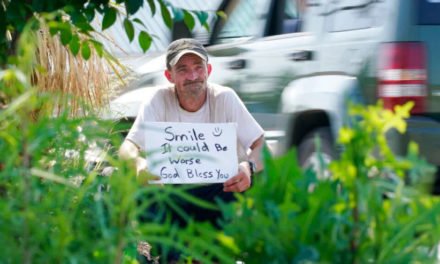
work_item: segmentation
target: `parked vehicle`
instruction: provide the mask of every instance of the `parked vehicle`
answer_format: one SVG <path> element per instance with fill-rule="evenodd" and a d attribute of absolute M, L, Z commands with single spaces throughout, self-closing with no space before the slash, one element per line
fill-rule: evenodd
<path fill-rule="evenodd" d="M 347 121 L 346 114 L 348 101 L 371 104 L 382 98 L 386 108 L 391 109 L 396 105 L 411 101 L 415 102 L 406 135 L 391 134 L 388 141 L 397 155 L 405 153 L 408 141 L 413 140 L 419 144 L 421 154 L 431 163 L 440 166 L 440 48 L 440 2 L 431 0 L 233 0 L 226 1 L 220 6 L 228 15 L 228 20 L 218 20 L 207 45 L 213 70 L 210 80 L 234 88 L 256 118 L 266 130 L 266 136 L 279 154 L 293 147 L 298 148 L 299 160 L 302 166 L 312 166 L 316 161 L 315 136 L 320 137 L 322 151 L 326 160 L 334 158 L 339 152 L 334 140 L 341 126 Z M 142 79 L 151 86 L 166 80 L 151 70 Z M 135 90 L 135 102 L 141 99 L 142 90 Z M 124 116 L 135 117 L 136 110 Z M 121 98 L 129 98 L 128 93 Z"/>

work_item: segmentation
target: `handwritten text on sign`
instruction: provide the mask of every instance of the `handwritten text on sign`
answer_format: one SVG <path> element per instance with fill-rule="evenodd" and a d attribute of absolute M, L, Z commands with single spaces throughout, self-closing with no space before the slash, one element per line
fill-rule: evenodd
<path fill-rule="evenodd" d="M 188 183 L 212 183 L 223 182 L 236 175 L 238 170 L 236 128 L 235 123 L 185 123 L 163 122 L 150 122 L 146 124 L 146 139 L 147 163 L 150 173 L 161 177 L 161 183 L 179 184 Z"/>

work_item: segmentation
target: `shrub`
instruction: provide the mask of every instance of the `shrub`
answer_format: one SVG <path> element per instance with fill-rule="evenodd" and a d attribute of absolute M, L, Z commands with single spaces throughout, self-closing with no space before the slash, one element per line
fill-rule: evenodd
<path fill-rule="evenodd" d="M 127 164 L 114 158 L 113 151 L 108 146 L 119 146 L 121 142 L 120 136 L 112 132 L 115 124 L 100 120 L 92 115 L 93 111 L 82 106 L 83 112 L 90 114 L 80 117 L 71 117 L 70 105 L 66 103 L 57 116 L 52 115 L 57 94 L 38 92 L 30 83 L 28 74 L 15 68 L 0 71 L 0 205 L 1 215 L 0 219 L 1 263 L 109 263 L 136 262 L 138 242 L 148 242 L 152 247 L 150 252 L 153 257 L 160 254 L 160 260 L 164 259 L 171 248 L 177 248 L 182 252 L 183 260 L 187 255 L 208 263 L 213 257 L 223 262 L 231 262 L 232 258 L 223 250 L 215 229 L 208 224 L 191 222 L 186 228 L 179 228 L 168 221 L 162 222 L 154 216 L 145 222 L 139 221 L 140 215 L 154 203 L 172 206 L 174 202 L 171 197 L 187 200 L 205 207 L 212 206 L 203 201 L 198 200 L 170 186 L 144 186 L 136 177 L 135 170 Z M 87 161 L 90 147 L 95 144 L 101 149 L 108 149 L 105 159 L 109 166 L 117 168 L 110 178 L 99 175 L 100 170 L 89 170 Z M 23 63 L 32 64 L 32 60 L 24 56 Z M 151 199 L 141 200 L 145 196 Z M 33 53 L 31 48 L 27 54 Z"/>
<path fill-rule="evenodd" d="M 238 201 L 232 204 L 222 206 L 224 214 L 224 232 L 238 249 L 240 258 L 249 263 L 384 263 L 435 262 L 440 235 L 439 220 L 440 205 L 437 199 L 424 189 L 433 173 L 433 168 L 418 156 L 417 146 L 410 142 L 407 157 L 395 157 L 387 146 L 386 135 L 396 129 L 403 134 L 406 125 L 404 120 L 408 115 L 411 104 L 396 108 L 395 113 L 383 109 L 380 103 L 375 106 L 354 106 L 350 108 L 351 126 L 344 127 L 340 132 L 338 143 L 342 145 L 343 151 L 339 158 L 329 165 L 331 177 L 320 181 L 316 174 L 309 170 L 304 172 L 298 167 L 294 150 L 281 158 L 271 159 L 269 151 L 265 151 L 265 171 L 255 177 L 253 186 L 245 195 L 238 195 Z"/>

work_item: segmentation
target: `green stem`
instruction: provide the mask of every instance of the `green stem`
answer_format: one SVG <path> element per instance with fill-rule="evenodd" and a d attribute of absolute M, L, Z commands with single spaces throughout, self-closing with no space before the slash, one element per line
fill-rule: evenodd
<path fill-rule="evenodd" d="M 23 197 L 24 199 L 23 210 L 24 214 L 23 221 L 24 226 L 23 227 L 23 242 L 22 246 L 23 258 L 23 263 L 29 264 L 32 263 L 32 255 L 30 245 L 30 230 L 28 218 L 28 213 L 31 196 L 32 189 L 30 182 L 31 178 L 30 177 L 29 169 L 31 164 L 26 141 L 23 144 L 23 164 L 22 177 L 24 181 Z"/>

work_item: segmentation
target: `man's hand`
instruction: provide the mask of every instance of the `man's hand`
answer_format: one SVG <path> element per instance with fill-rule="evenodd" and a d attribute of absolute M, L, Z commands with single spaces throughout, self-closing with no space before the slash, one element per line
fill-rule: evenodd
<path fill-rule="evenodd" d="M 243 192 L 247 190 L 251 185 L 251 172 L 247 162 L 240 162 L 238 170 L 239 170 L 237 175 L 236 175 L 230 179 L 224 182 L 224 187 L 223 191 L 228 192 Z"/>
<path fill-rule="evenodd" d="M 139 150 L 137 146 L 132 142 L 128 140 L 125 140 L 119 150 L 119 158 L 126 160 L 131 160 L 132 166 L 135 166 L 136 172 L 136 177 L 137 181 L 143 185 L 147 185 L 152 180 L 160 180 L 161 178 L 153 175 L 148 172 L 147 163 L 145 159 L 139 156 Z"/>
<path fill-rule="evenodd" d="M 147 163 L 145 159 L 140 157 L 137 157 L 136 160 L 136 174 L 137 180 L 140 184 L 144 185 L 148 185 L 149 183 L 149 181 L 156 181 L 162 179 L 158 176 L 152 175 L 148 170 Z M 162 185 L 164 184 L 159 184 Z"/>

